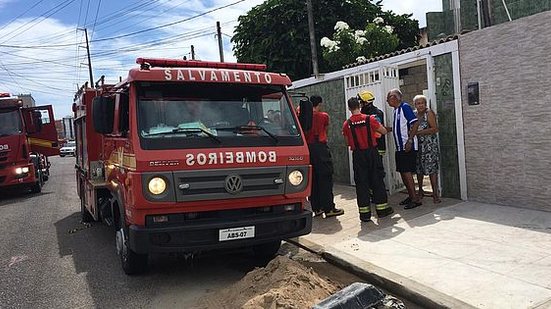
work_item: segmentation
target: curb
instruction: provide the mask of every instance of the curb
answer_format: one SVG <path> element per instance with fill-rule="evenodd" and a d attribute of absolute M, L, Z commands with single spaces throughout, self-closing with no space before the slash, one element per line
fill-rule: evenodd
<path fill-rule="evenodd" d="M 295 245 L 306 250 L 319 255 L 328 262 L 354 274 L 365 280 L 378 286 L 392 293 L 419 305 L 425 308 L 437 309 L 448 308 L 476 308 L 469 304 L 434 289 L 421 284 L 403 276 L 399 275 L 343 252 L 336 250 L 327 250 L 315 243 L 299 237 L 285 240 Z"/>

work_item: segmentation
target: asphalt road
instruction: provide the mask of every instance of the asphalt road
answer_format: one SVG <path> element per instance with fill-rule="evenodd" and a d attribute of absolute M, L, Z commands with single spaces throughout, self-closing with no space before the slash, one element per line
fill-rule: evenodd
<path fill-rule="evenodd" d="M 201 297 L 209 297 L 209 293 L 237 282 L 247 273 L 257 267 L 263 267 L 248 250 L 214 251 L 192 257 L 164 255 L 150 256 L 149 271 L 141 276 L 126 276 L 122 270 L 115 249 L 115 238 L 113 229 L 101 223 L 86 224 L 80 223 L 80 206 L 76 191 L 74 167 L 74 157 L 53 157 L 50 178 L 39 195 L 25 192 L 0 191 L 0 309 L 13 308 L 191 308 Z M 328 263 L 317 256 L 285 242 L 280 252 L 313 269 L 319 274 L 345 286 L 353 282 L 363 280 Z M 417 307 L 406 303 L 410 309 Z"/>
<path fill-rule="evenodd" d="M 117 308 L 126 307 L 145 308 L 174 307 L 185 308 L 210 291 L 229 285 L 243 277 L 247 272 L 258 266 L 248 251 L 212 252 L 192 259 L 166 255 L 152 256 L 149 271 L 146 275 L 131 277 L 124 274 L 115 251 L 114 233 L 111 228 L 99 223 L 84 225 L 79 220 L 79 203 L 76 193 L 73 157 L 55 157 L 50 159 L 52 164 L 50 180 L 45 184 L 42 194 L 33 194 L 21 192 L 0 192 L 0 308 Z"/>
<path fill-rule="evenodd" d="M 229 285 L 239 280 L 248 272 L 259 266 L 265 266 L 253 260 L 251 252 L 244 250 L 208 252 L 194 258 L 165 255 L 151 256 L 149 273 L 139 276 L 126 276 L 122 270 L 115 250 L 114 231 L 102 223 L 86 224 L 80 223 L 79 202 L 76 192 L 73 157 L 53 157 L 51 161 L 51 176 L 40 194 L 7 191 L 0 192 L 0 308 L 190 308 L 200 297 L 208 297 L 208 293 Z M 299 261 L 336 282 L 347 284 L 359 279 L 289 244 L 284 244 L 280 253 L 299 257 Z"/>

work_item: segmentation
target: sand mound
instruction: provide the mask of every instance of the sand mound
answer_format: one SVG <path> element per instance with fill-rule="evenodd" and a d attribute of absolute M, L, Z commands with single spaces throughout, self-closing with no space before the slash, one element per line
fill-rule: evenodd
<path fill-rule="evenodd" d="M 327 278 L 322 278 L 312 269 L 305 266 L 284 256 L 279 256 L 273 259 L 265 268 L 257 268 L 250 272 L 237 283 L 220 291 L 208 296 L 199 303 L 199 308 L 241 308 L 245 309 L 260 308 L 310 308 L 343 287 Z"/>

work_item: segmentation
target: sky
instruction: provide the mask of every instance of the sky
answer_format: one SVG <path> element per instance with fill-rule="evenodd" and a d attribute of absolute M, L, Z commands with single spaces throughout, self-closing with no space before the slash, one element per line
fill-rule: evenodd
<path fill-rule="evenodd" d="M 216 22 L 220 21 L 224 48 L 224 61 L 235 62 L 230 40 L 238 17 L 247 13 L 252 7 L 261 4 L 263 0 L 45 0 L 0 0 L 0 92 L 32 94 L 38 105 L 53 105 L 56 120 L 70 115 L 75 91 L 89 78 L 83 27 L 87 29 L 89 39 L 94 82 L 105 74 L 107 83 L 113 83 L 126 76 L 130 68 L 134 67 L 136 57 L 191 58 L 191 44 L 195 49 L 196 60 L 219 61 L 219 54 L 216 33 Z M 422 27 L 426 25 L 425 12 L 442 11 L 441 0 L 382 0 L 383 9 L 400 14 L 412 13 Z"/>

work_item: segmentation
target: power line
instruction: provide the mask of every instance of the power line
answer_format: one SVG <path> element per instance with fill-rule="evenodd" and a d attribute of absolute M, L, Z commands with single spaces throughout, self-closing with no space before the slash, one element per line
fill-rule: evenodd
<path fill-rule="evenodd" d="M 94 22 L 92 30 L 92 35 L 91 33 L 90 39 L 92 39 L 92 37 L 95 33 L 95 29 L 97 20 L 99 13 L 101 5 L 102 0 L 99 0 L 99 1 Z"/>
<path fill-rule="evenodd" d="M 12 34 L 23 27 L 28 26 L 26 25 L 30 26 L 28 27 L 22 31 L 18 32 L 20 33 L 15 34 L 8 38 L 3 40 L 2 42 L 6 42 L 15 37 L 29 30 L 43 21 L 47 18 L 52 16 L 53 15 L 66 7 L 70 4 L 76 0 L 67 0 L 62 2 L 53 8 L 49 10 L 45 13 L 39 16 L 17 28 L 6 35 L 6 36 Z M 30 25 L 33 22 L 41 18 L 43 19 L 39 21 L 32 25 Z M 48 16 L 44 14 L 49 13 Z"/>
<path fill-rule="evenodd" d="M 90 4 L 90 0 L 87 0 L 87 5 L 86 10 L 84 23 L 82 24 L 86 25 L 87 21 L 88 15 Z"/>
<path fill-rule="evenodd" d="M 162 25 L 133 32 L 116 36 L 105 38 L 93 40 L 92 42 L 99 42 L 122 38 L 144 33 L 164 28 L 183 23 L 184 22 L 189 21 L 194 19 L 211 13 L 240 3 L 247 0 L 240 0 L 235 2 L 234 2 L 227 5 L 221 6 L 187 18 L 177 21 Z"/>
<path fill-rule="evenodd" d="M 40 0 L 38 1 L 25 11 L 12 19 L 1 27 L 0 30 L 2 30 L 16 20 L 17 20 L 24 15 L 34 8 L 42 2 L 45 0 Z"/>
<path fill-rule="evenodd" d="M 14 82 L 16 84 L 22 89 L 25 89 L 17 82 L 19 81 L 15 80 L 9 70 L 6 68 L 5 67 L 1 61 L 0 62 L 0 66 L 6 71 L 9 76 Z"/>

